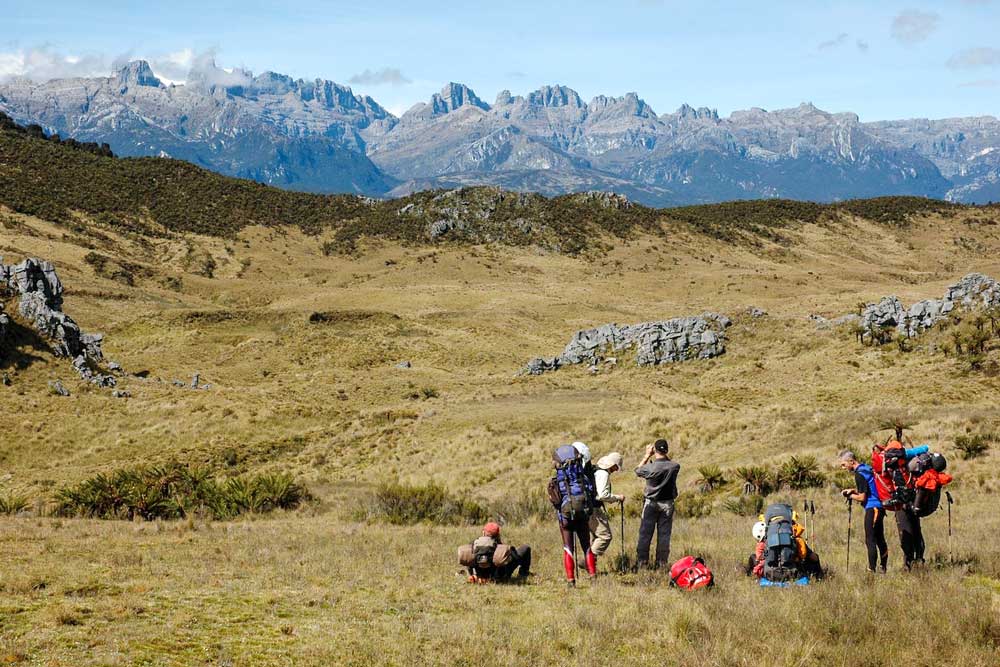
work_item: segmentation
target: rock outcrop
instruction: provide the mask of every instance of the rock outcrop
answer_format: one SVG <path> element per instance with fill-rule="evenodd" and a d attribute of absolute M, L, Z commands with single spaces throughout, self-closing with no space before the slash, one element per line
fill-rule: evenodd
<path fill-rule="evenodd" d="M 926 299 L 917 302 L 906 308 L 897 296 L 885 296 L 877 303 L 866 306 L 860 317 L 860 325 L 864 331 L 877 337 L 879 333 L 891 331 L 910 337 L 915 336 L 932 327 L 951 313 L 956 307 L 969 308 L 988 308 L 1000 306 L 1000 284 L 994 279 L 979 273 L 970 273 L 950 287 L 941 299 Z"/>
<path fill-rule="evenodd" d="M 715 313 L 706 313 L 700 316 L 687 317 L 622 326 L 615 324 L 607 324 L 597 328 L 578 331 L 573 337 L 560 356 L 547 358 L 536 358 L 530 361 L 524 370 L 525 374 L 538 375 L 567 365 L 586 364 L 592 368 L 608 359 L 607 354 L 635 349 L 637 365 L 643 366 L 697 359 L 705 359 L 719 356 L 725 352 L 725 331 L 732 323 L 726 316 Z"/>
<path fill-rule="evenodd" d="M 29 258 L 19 264 L 5 266 L 0 256 L 0 280 L 18 299 L 18 311 L 31 327 L 50 343 L 54 354 L 72 359 L 73 366 L 84 380 L 102 386 L 112 387 L 117 383 L 114 377 L 101 371 L 99 364 L 103 357 L 102 349 L 103 335 L 84 333 L 73 319 L 62 311 L 64 289 L 52 263 L 34 258 Z"/>

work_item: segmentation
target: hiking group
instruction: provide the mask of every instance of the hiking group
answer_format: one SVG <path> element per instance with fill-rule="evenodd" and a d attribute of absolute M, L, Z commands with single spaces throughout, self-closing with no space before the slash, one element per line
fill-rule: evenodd
<path fill-rule="evenodd" d="M 855 501 L 865 509 L 864 534 L 870 572 L 886 572 L 888 554 L 883 525 L 886 510 L 895 512 L 906 569 L 924 560 L 925 546 L 920 520 L 938 509 L 942 488 L 953 479 L 944 472 L 947 463 L 941 454 L 931 453 L 928 445 L 904 447 L 899 438 L 874 446 L 871 464 L 862 463 L 852 451 L 844 450 L 837 457 L 842 468 L 854 474 L 855 487 L 841 491 L 848 503 L 848 571 L 850 566 L 851 513 Z M 612 493 L 611 475 L 622 469 L 623 457 L 618 451 L 609 453 L 592 463 L 589 447 L 583 442 L 557 447 L 552 456 L 554 473 L 547 485 L 547 496 L 555 511 L 563 547 L 563 562 L 567 585 L 576 586 L 578 569 L 585 569 L 590 582 L 597 578 L 597 559 L 607 552 L 614 537 L 607 506 L 618 503 L 621 519 L 621 539 L 624 539 L 625 496 Z M 702 559 L 686 556 L 671 566 L 669 559 L 680 465 L 669 458 L 669 442 L 660 438 L 646 448 L 645 455 L 633 472 L 645 482 L 635 556 L 637 569 L 669 568 L 671 584 L 688 589 L 711 586 L 714 577 Z M 825 572 L 796 511 L 786 503 L 769 504 L 751 529 L 756 545 L 745 566 L 745 573 L 757 579 L 762 586 L 804 585 L 824 577 Z M 501 541 L 499 524 L 490 522 L 474 542 L 459 548 L 459 562 L 467 568 L 470 582 L 507 581 L 515 575 L 525 578 L 530 574 L 531 547 L 511 547 Z M 805 503 L 806 521 L 815 511 L 815 503 Z M 623 572 L 627 562 L 622 541 L 620 566 Z M 649 554 L 655 533 L 657 543 L 652 562 Z"/>

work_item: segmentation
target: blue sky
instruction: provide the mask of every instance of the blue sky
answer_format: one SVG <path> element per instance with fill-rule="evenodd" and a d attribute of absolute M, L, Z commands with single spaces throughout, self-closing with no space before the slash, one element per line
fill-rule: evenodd
<path fill-rule="evenodd" d="M 674 110 L 683 103 L 716 108 L 723 114 L 754 106 L 775 109 L 810 101 L 829 111 L 855 111 L 865 120 L 1000 114 L 1000 0 L 956 0 L 945 2 L 739 0 L 705 3 L 669 0 L 621 0 L 617 2 L 406 2 L 371 0 L 367 2 L 189 2 L 83 2 L 3 0 L 5 20 L 0 25 L 0 77 L 25 76 L 32 78 L 103 74 L 123 58 L 145 57 L 161 76 L 182 81 L 190 64 L 208 52 L 223 67 L 243 66 L 257 73 L 270 69 L 301 78 L 330 78 L 371 96 L 397 114 L 453 81 L 467 83 L 488 103 L 504 88 L 522 94 L 545 84 L 568 84 L 588 100 L 594 95 L 638 92 L 659 114 Z"/>

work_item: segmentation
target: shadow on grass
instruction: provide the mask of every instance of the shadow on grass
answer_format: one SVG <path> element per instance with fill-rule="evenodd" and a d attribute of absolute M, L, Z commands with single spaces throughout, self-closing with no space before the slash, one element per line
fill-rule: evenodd
<path fill-rule="evenodd" d="M 7 327 L 8 332 L 6 338 L 0 342 L 0 369 L 10 369 L 23 370 L 35 363 L 46 359 L 38 353 L 51 354 L 51 346 L 36 332 L 11 319 Z"/>

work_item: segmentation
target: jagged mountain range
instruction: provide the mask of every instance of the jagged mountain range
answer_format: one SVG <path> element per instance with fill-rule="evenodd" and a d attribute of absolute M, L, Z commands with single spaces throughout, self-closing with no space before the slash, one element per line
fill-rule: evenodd
<path fill-rule="evenodd" d="M 51 132 L 85 141 L 107 142 L 120 156 L 161 155 L 183 159 L 220 172 L 297 190 L 392 196 L 430 188 L 486 183 L 551 195 L 586 190 L 615 190 L 643 203 L 660 206 L 771 197 L 826 201 L 882 195 L 917 195 L 973 203 L 1000 199 L 1000 121 L 992 117 L 862 123 L 854 113 L 828 113 L 806 103 L 794 109 L 737 111 L 724 118 L 709 108 L 687 106 L 660 116 L 634 93 L 619 97 L 597 96 L 588 103 L 566 86 L 546 86 L 523 97 L 503 90 L 491 105 L 466 86 L 454 83 L 397 118 L 371 98 L 329 80 L 306 81 L 267 71 L 257 76 L 242 70 L 200 69 L 183 85 L 163 84 L 144 61 L 133 61 L 109 77 L 56 80 L 39 84 L 20 79 L 0 86 L 0 110 L 23 123 L 38 123 Z"/>

